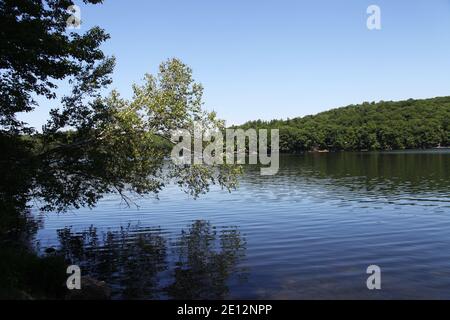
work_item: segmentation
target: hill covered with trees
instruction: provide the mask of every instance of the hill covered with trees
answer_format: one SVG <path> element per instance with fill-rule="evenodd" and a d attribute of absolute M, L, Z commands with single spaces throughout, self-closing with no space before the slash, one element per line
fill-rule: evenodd
<path fill-rule="evenodd" d="M 450 145 L 450 97 L 436 97 L 438 98 L 416 100 L 412 99 L 397 102 L 389 101 L 384 101 L 351 105 L 323 112 L 316 115 L 284 120 L 263 121 L 259 120 L 246 123 L 239 128 L 246 129 L 250 128 L 261 129 L 280 129 L 280 151 L 292 153 L 315 150 L 388 150 L 426 148 Z"/>

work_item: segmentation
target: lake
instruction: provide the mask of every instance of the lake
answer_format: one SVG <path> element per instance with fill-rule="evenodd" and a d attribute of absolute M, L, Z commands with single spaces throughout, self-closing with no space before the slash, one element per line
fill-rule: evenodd
<path fill-rule="evenodd" d="M 237 191 L 230 193 L 217 187 L 198 199 L 193 199 L 172 185 L 155 198 L 136 199 L 137 206 L 128 207 L 116 196 L 106 196 L 94 210 L 80 209 L 61 214 L 45 214 L 36 238 L 40 251 L 50 247 L 60 248 L 72 262 L 80 265 L 83 273 L 104 281 L 111 287 L 115 298 L 158 299 L 186 298 L 191 299 L 340 299 L 348 298 L 367 299 L 405 298 L 420 299 L 450 299 L 450 150 L 433 151 L 313 153 L 281 156 L 279 173 L 274 176 L 261 176 L 258 168 L 247 166 Z M 381 290 L 369 290 L 366 285 L 368 265 L 378 265 L 381 270 Z"/>

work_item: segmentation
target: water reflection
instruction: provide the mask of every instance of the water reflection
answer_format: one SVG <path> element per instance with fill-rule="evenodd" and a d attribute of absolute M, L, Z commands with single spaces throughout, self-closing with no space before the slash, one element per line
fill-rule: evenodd
<path fill-rule="evenodd" d="M 131 299 L 143 297 L 154 298 L 158 282 L 157 273 L 166 269 L 166 241 L 158 230 L 154 230 L 128 226 L 117 231 L 109 231 L 99 236 L 97 228 L 91 227 L 85 231 L 77 233 L 72 232 L 69 227 L 58 231 L 58 237 L 60 244 L 59 250 L 65 257 L 69 263 L 79 265 L 83 273 L 95 279 L 104 281 L 110 286 L 114 296 Z"/>
<path fill-rule="evenodd" d="M 112 292 L 112 298 L 121 299 L 153 299 L 169 297 L 175 299 L 221 299 L 226 297 L 229 291 L 228 284 L 231 275 L 242 276 L 246 270 L 237 266 L 245 257 L 245 240 L 236 227 L 230 227 L 219 230 L 203 219 L 194 222 L 176 238 L 173 244 L 160 228 L 145 228 L 138 226 L 129 226 L 118 231 L 109 231 L 101 233 L 93 226 L 83 232 L 73 232 L 70 227 L 58 230 L 59 251 L 66 259 L 67 263 L 79 265 L 84 275 L 97 280 L 105 282 Z M 166 275 L 161 274 L 166 270 Z"/>
<path fill-rule="evenodd" d="M 236 268 L 237 263 L 245 257 L 245 241 L 241 236 L 237 228 L 228 228 L 221 230 L 219 234 L 216 229 L 209 223 L 205 221 L 197 221 L 186 231 L 182 231 L 181 236 L 175 244 L 175 251 L 178 257 L 174 271 L 174 282 L 167 287 L 167 292 L 170 297 L 174 299 L 222 299 L 226 297 L 228 293 L 227 281 L 231 273 L 238 273 L 245 270 Z"/>
<path fill-rule="evenodd" d="M 280 159 L 280 172 L 275 176 L 264 177 L 257 174 L 258 167 L 248 165 L 242 183 L 253 188 L 260 188 L 261 193 L 255 191 L 255 196 L 265 196 L 266 191 L 283 200 L 294 200 L 300 196 L 308 195 L 313 197 L 317 195 L 323 196 L 324 191 L 332 199 L 348 201 L 373 200 L 384 203 L 384 199 L 399 196 L 406 196 L 405 200 L 422 195 L 426 197 L 430 196 L 434 200 L 439 196 L 443 202 L 450 201 L 449 191 L 450 183 L 450 150 L 428 150 L 424 151 L 370 152 L 307 153 L 298 155 L 282 155 Z"/>
<path fill-rule="evenodd" d="M 198 200 L 191 200 L 178 191 L 167 189 L 160 194 L 160 200 L 142 200 L 140 209 L 122 209 L 117 199 L 107 198 L 93 211 L 82 209 L 67 215 L 48 215 L 37 237 L 44 246 L 56 246 L 55 230 L 68 226 L 74 226 L 68 234 L 80 237 L 75 231 L 86 230 L 93 224 L 101 231 L 111 228 L 110 250 L 107 246 L 108 232 L 98 232 L 95 257 L 113 251 L 106 265 L 117 265 L 110 273 L 102 271 L 92 274 L 112 287 L 114 298 L 169 298 L 214 299 L 227 298 L 252 299 L 286 298 L 291 299 L 365 298 L 369 299 L 388 298 L 450 298 L 450 234 L 450 151 L 423 151 L 416 152 L 368 153 L 345 153 L 282 155 L 280 172 L 275 176 L 261 176 L 258 168 L 249 165 L 237 191 L 230 194 L 216 189 Z M 366 288 L 366 267 L 373 263 L 382 267 L 382 290 L 375 292 Z M 140 234 L 152 234 L 143 242 L 151 244 L 150 257 L 147 262 L 131 258 L 139 249 L 133 249 Z M 131 227 L 122 241 L 118 227 L 128 222 L 136 224 L 139 220 L 143 226 L 161 225 L 161 228 Z M 143 270 L 148 274 L 134 280 L 125 270 Z M 92 258 L 85 265 L 97 265 L 106 258 Z M 124 267 L 129 259 L 142 267 Z M 138 289 L 144 278 L 149 283 Z M 82 238 L 73 242 L 90 243 Z M 129 248 L 123 253 L 117 252 L 122 248 Z"/>

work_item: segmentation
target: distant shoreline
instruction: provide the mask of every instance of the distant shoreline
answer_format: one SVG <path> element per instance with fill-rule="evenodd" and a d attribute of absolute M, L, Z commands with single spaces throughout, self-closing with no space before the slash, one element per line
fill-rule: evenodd
<path fill-rule="evenodd" d="M 354 151 L 424 149 L 444 149 L 450 147 L 450 96 L 427 99 L 412 99 L 400 101 L 383 101 L 343 107 L 319 113 L 315 115 L 283 120 L 262 121 L 258 120 L 245 123 L 240 128 L 245 130 L 250 129 L 279 130 L 280 151 L 290 153 L 297 153 L 309 151 L 323 153 L 339 150 Z"/>
<path fill-rule="evenodd" d="M 419 149 L 415 148 L 407 149 L 399 149 L 385 150 L 381 149 L 377 150 L 366 150 L 368 149 L 359 150 L 313 150 L 297 152 L 280 152 L 280 154 L 303 154 L 308 153 L 315 154 L 328 153 L 353 152 L 369 153 L 374 152 L 387 152 L 385 153 L 394 152 L 413 152 L 415 151 L 420 152 L 429 151 L 450 150 L 450 146 L 445 146 L 447 147 L 439 147 L 427 148 Z"/>

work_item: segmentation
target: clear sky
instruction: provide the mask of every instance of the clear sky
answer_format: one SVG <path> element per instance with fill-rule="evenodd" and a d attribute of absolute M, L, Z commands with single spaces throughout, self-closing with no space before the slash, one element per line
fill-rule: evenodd
<path fill-rule="evenodd" d="M 205 105 L 208 110 L 214 110 L 229 124 L 239 124 L 249 120 L 295 117 L 315 113 L 332 108 L 365 101 L 394 100 L 450 95 L 450 0 L 187 0 L 105 0 L 103 5 L 81 5 L 82 31 L 98 24 L 112 36 L 103 50 L 117 59 L 113 85 L 124 97 L 131 97 L 131 83 L 140 81 L 146 72 L 156 72 L 160 62 L 172 57 L 178 57 L 193 68 L 194 77 L 205 86 Z M 367 30 L 367 7 L 373 3 L 381 8 L 381 30 Z M 43 102 L 36 112 L 21 117 L 39 128 L 48 116 L 50 104 Z"/>

